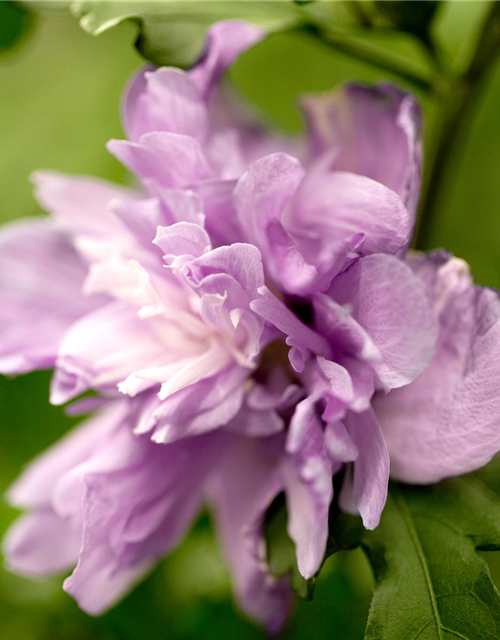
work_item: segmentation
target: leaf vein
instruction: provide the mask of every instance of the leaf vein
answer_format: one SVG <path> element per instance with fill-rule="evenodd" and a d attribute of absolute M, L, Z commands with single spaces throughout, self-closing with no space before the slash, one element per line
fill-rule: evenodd
<path fill-rule="evenodd" d="M 459 632 L 452 629 L 443 626 L 442 629 L 446 632 L 462 640 L 470 640 L 469 636 L 464 635 Z"/>
<path fill-rule="evenodd" d="M 416 636 L 414 636 L 413 640 L 417 640 L 418 638 L 433 621 L 433 618 L 431 618 L 418 632 Z"/>
<path fill-rule="evenodd" d="M 443 640 L 442 625 L 428 565 L 420 541 L 418 534 L 413 522 L 412 516 L 405 499 L 398 486 L 394 493 L 394 497 L 408 531 L 409 535 L 417 554 L 422 570 L 428 591 L 434 618 L 435 619 L 439 640 Z"/>

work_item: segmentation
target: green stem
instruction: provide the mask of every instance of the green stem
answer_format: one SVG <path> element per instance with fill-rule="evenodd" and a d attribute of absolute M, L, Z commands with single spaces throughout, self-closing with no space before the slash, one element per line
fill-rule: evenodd
<path fill-rule="evenodd" d="M 384 70 L 403 79 L 409 84 L 421 91 L 432 94 L 434 78 L 422 72 L 421 68 L 410 60 L 355 38 L 350 35 L 344 35 L 319 25 L 308 25 L 302 29 L 324 44 L 340 52 L 355 58 L 363 62 Z"/>
<path fill-rule="evenodd" d="M 456 153 L 459 141 L 463 139 L 463 125 L 474 101 L 474 93 L 468 84 L 455 81 L 439 100 L 441 104 L 437 121 L 433 129 L 434 143 L 429 156 L 426 160 L 426 177 L 423 186 L 414 240 L 414 246 L 419 249 L 429 249 L 432 242 L 439 208 L 441 202 L 440 198 L 443 182 L 448 172 L 449 162 Z"/>
<path fill-rule="evenodd" d="M 448 85 L 442 85 L 437 95 L 440 105 L 440 115 L 434 130 L 434 148 L 428 161 L 427 179 L 424 183 L 414 244 L 418 249 L 429 249 L 431 246 L 443 194 L 443 185 L 448 175 L 452 158 L 457 156 L 464 139 L 464 134 L 472 118 L 473 109 L 481 92 L 486 75 L 500 51 L 500 2 L 493 0 L 491 8 L 480 32 L 476 49 L 468 67 L 464 74 L 449 81 Z"/>

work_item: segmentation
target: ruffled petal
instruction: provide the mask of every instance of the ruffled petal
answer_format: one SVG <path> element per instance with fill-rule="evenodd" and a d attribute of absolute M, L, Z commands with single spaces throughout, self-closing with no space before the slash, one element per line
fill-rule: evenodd
<path fill-rule="evenodd" d="M 361 256 L 381 252 L 394 254 L 407 244 L 410 238 L 412 221 L 400 197 L 393 191 L 382 184 L 362 175 L 343 171 L 333 171 L 312 167 L 298 190 L 287 217 L 287 229 L 292 232 L 300 249 L 309 261 L 316 265 L 334 247 L 342 254 L 347 246 L 355 246 L 357 238 L 363 237 L 363 241 L 356 250 Z M 342 267 L 342 256 L 328 258 L 332 263 Z"/>
<path fill-rule="evenodd" d="M 285 208 L 293 198 L 304 176 L 304 170 L 298 160 L 286 154 L 278 153 L 267 156 L 252 164 L 239 181 L 234 194 L 238 219 L 245 239 L 254 244 L 261 250 L 264 262 L 273 280 L 292 292 L 300 292 L 316 277 L 316 268 L 307 264 L 302 255 L 298 250 L 291 235 L 287 232 L 282 223 L 281 218 Z"/>
<path fill-rule="evenodd" d="M 376 398 L 375 407 L 391 454 L 392 475 L 404 481 L 422 483 L 436 482 L 446 477 L 468 473 L 486 464 L 500 448 L 500 400 L 498 392 L 500 380 L 500 301 L 496 291 L 473 286 L 466 265 L 463 261 L 438 253 L 415 261 L 414 268 L 429 288 L 440 323 L 440 334 L 435 356 L 426 371 L 411 385 Z"/>
<path fill-rule="evenodd" d="M 218 248 L 206 253 L 189 264 L 189 280 L 200 290 L 207 293 L 218 293 L 223 294 L 224 289 L 219 289 L 213 276 L 228 276 L 238 283 L 250 301 L 258 296 L 258 289 L 264 285 L 264 272 L 260 252 L 253 246 L 249 244 L 238 243 L 232 245 Z"/>
<path fill-rule="evenodd" d="M 111 140 L 107 145 L 108 150 L 129 169 L 145 181 L 150 180 L 164 187 L 179 187 L 188 186 L 193 183 L 210 178 L 212 173 L 199 142 L 195 138 L 186 135 L 162 132 L 145 133 L 138 142 L 132 142 L 121 140 Z"/>
<path fill-rule="evenodd" d="M 326 294 L 316 294 L 312 299 L 314 314 L 314 324 L 319 334 L 328 339 L 333 349 L 343 352 L 363 361 L 374 362 L 381 360 L 381 355 L 379 350 L 368 333 L 353 317 L 349 311 L 349 307 L 345 308 Z"/>
<path fill-rule="evenodd" d="M 115 301 L 85 316 L 71 326 L 60 346 L 51 391 L 51 403 L 62 404 L 91 387 L 111 390 L 116 388 L 117 384 L 131 374 L 157 361 L 158 357 L 162 355 L 162 345 L 152 329 L 152 324 L 156 320 L 141 320 L 135 310 Z"/>
<path fill-rule="evenodd" d="M 140 197 L 140 193 L 96 178 L 64 175 L 55 172 L 43 171 L 37 171 L 32 176 L 32 180 L 35 185 L 35 195 L 41 206 L 63 224 L 67 231 L 74 235 L 99 236 L 109 240 L 109 236 L 117 240 L 117 234 L 123 234 L 124 230 L 119 221 L 110 209 L 111 202 L 133 202 Z"/>
<path fill-rule="evenodd" d="M 160 443 L 169 443 L 181 438 L 188 437 L 201 434 L 229 424 L 239 411 L 243 402 L 244 392 L 244 384 L 248 376 L 248 371 L 241 367 L 231 365 L 212 376 L 204 379 L 179 391 L 160 402 L 155 402 L 150 412 L 146 411 L 136 429 L 136 433 L 152 432 L 151 436 L 154 441 Z"/>
<path fill-rule="evenodd" d="M 197 63 L 187 74 L 197 86 L 202 94 L 208 99 L 218 84 L 224 71 L 236 60 L 239 55 L 262 39 L 264 32 L 256 26 L 244 21 L 234 20 L 225 20 L 212 25 L 208 32 L 204 50 L 200 59 Z"/>
<path fill-rule="evenodd" d="M 162 67 L 153 71 L 148 66 L 134 78 L 125 96 L 124 121 L 127 137 L 134 142 L 138 142 L 143 134 L 160 131 L 186 135 L 204 141 L 208 133 L 208 115 L 205 103 L 199 89 L 186 72 L 175 68 Z"/>
<path fill-rule="evenodd" d="M 350 309 L 352 316 L 365 330 L 381 353 L 381 361 L 372 364 L 385 391 L 409 384 L 423 372 L 430 362 L 434 353 L 438 331 L 437 323 L 426 291 L 422 284 L 405 264 L 393 256 L 379 254 L 362 258 L 334 280 L 329 293 L 336 302 Z"/>
<path fill-rule="evenodd" d="M 82 470 L 81 475 L 85 488 L 82 511 L 83 528 L 82 545 L 76 570 L 64 583 L 65 590 L 73 596 L 84 610 L 95 615 L 103 612 L 124 595 L 146 573 L 153 563 L 173 546 L 186 531 L 200 507 L 205 478 L 216 463 L 222 450 L 220 438 L 203 436 L 168 445 L 158 445 L 143 437 L 133 436 L 130 424 L 125 424 L 99 453 L 103 466 L 91 462 L 88 471 Z M 185 473 L 187 466 L 192 470 L 189 474 Z"/>
<path fill-rule="evenodd" d="M 302 102 L 309 128 L 312 149 L 315 155 L 333 149 L 337 151 L 334 167 L 339 170 L 348 171 L 371 178 L 384 185 L 399 195 L 414 220 L 421 180 L 422 151 L 421 134 L 421 114 L 416 98 L 389 84 L 381 84 L 375 87 L 351 84 L 332 94 L 321 96 L 311 96 Z"/>
<path fill-rule="evenodd" d="M 155 238 L 153 242 L 161 249 L 165 257 L 173 259 L 179 256 L 186 256 L 192 259 L 199 257 L 211 249 L 211 243 L 210 238 L 204 229 L 199 225 L 188 222 L 180 222 L 166 227 L 158 227 Z"/>
<path fill-rule="evenodd" d="M 286 341 L 292 348 L 290 352 L 290 358 L 295 370 L 301 372 L 308 357 L 312 354 L 320 355 L 328 358 L 331 354 L 330 348 L 327 341 L 320 334 L 301 322 L 293 312 L 264 286 L 259 289 L 260 297 L 251 303 L 252 310 L 287 336 Z"/>
<path fill-rule="evenodd" d="M 57 355 L 57 351 L 66 330 L 73 322 L 102 302 L 102 298 L 85 298 L 81 293 L 85 272 L 85 268 L 75 251 L 67 234 L 51 221 L 31 220 L 11 224 L 3 229 L 0 235 L 0 372 L 7 374 L 20 373 L 53 366 Z"/>

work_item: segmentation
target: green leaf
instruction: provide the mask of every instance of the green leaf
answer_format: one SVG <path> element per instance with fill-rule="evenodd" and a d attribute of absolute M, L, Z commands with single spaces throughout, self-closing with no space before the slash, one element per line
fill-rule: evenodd
<path fill-rule="evenodd" d="M 500 596 L 491 579 L 487 565 L 476 550 L 500 550 L 500 499 L 477 476 L 467 476 L 424 488 L 391 484 L 388 500 L 379 527 L 364 536 L 363 545 L 375 573 L 376 585 L 369 616 L 365 640 L 497 640 L 500 636 Z"/>
<path fill-rule="evenodd" d="M 10 0 L 0 1 L 0 53 L 8 50 L 21 41 L 31 26 L 33 21 L 33 16 L 31 12 L 26 10 L 18 4 Z"/>
<path fill-rule="evenodd" d="M 141 54 L 147 59 L 157 65 L 171 65 L 187 67 L 193 64 L 199 55 L 203 45 L 207 28 L 215 22 L 225 19 L 240 19 L 250 21 L 270 32 L 292 28 L 301 24 L 305 15 L 302 7 L 288 0 L 269 1 L 245 0 L 235 0 L 201 1 L 195 0 L 173 1 L 150 1 L 144 0 L 107 2 L 98 0 L 86 0 L 72 3 L 72 11 L 80 20 L 81 26 L 91 34 L 97 35 L 127 20 L 134 20 L 139 26 L 139 33 L 136 46 Z"/>
<path fill-rule="evenodd" d="M 280 494 L 273 502 L 267 511 L 264 523 L 264 538 L 266 542 L 267 562 L 270 572 L 276 579 L 290 574 L 292 588 L 299 598 L 309 601 L 313 599 L 315 579 L 305 580 L 298 571 L 294 544 L 287 534 L 287 513 L 284 494 Z"/>
<path fill-rule="evenodd" d="M 415 34 L 420 37 L 426 39 L 437 11 L 443 0 L 376 0 L 375 3 L 378 12 L 386 18 L 396 27 L 401 30 Z"/>

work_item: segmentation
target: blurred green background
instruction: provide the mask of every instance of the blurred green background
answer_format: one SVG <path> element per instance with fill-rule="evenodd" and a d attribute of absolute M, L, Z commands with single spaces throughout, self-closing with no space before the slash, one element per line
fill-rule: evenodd
<path fill-rule="evenodd" d="M 126 24 L 95 39 L 83 32 L 73 17 L 55 14 L 38 18 L 23 42 L 0 56 L 0 222 L 41 213 L 32 196 L 28 174 L 41 167 L 72 173 L 87 173 L 122 182 L 127 181 L 126 171 L 104 150 L 107 139 L 122 136 L 119 114 L 120 97 L 127 78 L 142 62 L 131 45 L 136 29 Z M 0 638 L 4 640 L 98 640 L 262 638 L 264 633 L 238 615 L 231 600 L 229 578 L 212 535 L 209 519 L 203 516 L 182 546 L 121 604 L 100 619 L 88 618 L 61 589 L 61 578 L 34 583 L 0 571 Z M 470 124 L 465 147 L 454 161 L 441 195 L 439 214 L 430 245 L 444 246 L 470 263 L 478 283 L 500 288 L 500 64 L 496 64 Z M 300 130 L 301 122 L 295 99 L 302 93 L 328 90 L 347 80 L 381 81 L 391 79 L 389 75 L 362 64 L 300 35 L 274 36 L 243 56 L 230 73 L 239 89 L 260 108 L 270 123 L 292 133 Z M 0 379 L 0 489 L 2 493 L 30 458 L 61 436 L 73 424 L 60 409 L 48 406 L 49 373 L 41 372 L 12 380 Z M 364 556 L 358 551 L 330 558 L 317 586 L 314 603 L 301 603 L 285 638 L 361 640 L 368 610 L 372 579 Z M 444 2 L 435 28 L 448 53 L 458 63 L 466 55 L 488 3 L 480 2 Z M 404 36 L 387 36 L 384 44 L 421 62 L 423 53 Z M 16 514 L 2 502 L 0 509 L 0 528 L 2 533 Z M 432 135 L 433 106 L 424 101 L 428 137 Z M 494 555 L 492 565 L 495 578 L 500 585 L 500 562 Z"/>

